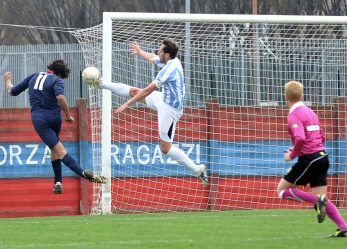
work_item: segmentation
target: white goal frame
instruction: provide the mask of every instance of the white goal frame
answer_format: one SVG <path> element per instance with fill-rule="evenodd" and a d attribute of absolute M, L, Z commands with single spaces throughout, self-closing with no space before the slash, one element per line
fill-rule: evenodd
<path fill-rule="evenodd" d="M 188 22 L 208 22 L 215 23 L 220 22 L 229 23 L 266 23 L 283 24 L 287 23 L 294 24 L 347 24 L 347 17 L 343 16 L 305 16 L 283 15 L 244 15 L 222 14 L 197 14 L 147 13 L 110 12 L 103 12 L 102 59 L 102 67 L 103 77 L 105 81 L 110 82 L 112 77 L 112 21 L 115 20 L 157 21 Z M 111 180 L 111 141 L 112 104 L 111 93 L 107 90 L 102 90 L 102 135 L 101 139 L 102 145 L 102 154 L 101 158 L 102 166 L 102 174 Z M 107 184 L 102 186 L 102 196 L 101 201 L 102 213 L 105 214 L 111 213 L 111 181 Z"/>

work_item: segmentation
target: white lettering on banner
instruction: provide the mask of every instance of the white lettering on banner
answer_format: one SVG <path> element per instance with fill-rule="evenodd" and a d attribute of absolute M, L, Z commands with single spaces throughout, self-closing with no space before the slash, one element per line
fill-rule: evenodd
<path fill-rule="evenodd" d="M 49 163 L 51 160 L 51 151 L 48 146 L 45 146 L 45 151 L 44 151 L 41 164 L 45 164 L 46 163 L 46 159 L 49 159 Z"/>
<path fill-rule="evenodd" d="M 120 164 L 148 165 L 151 164 L 176 164 L 178 163 L 171 158 L 166 156 L 161 152 L 159 144 L 142 144 L 134 146 L 131 144 L 126 144 L 122 147 L 113 144 L 111 147 L 111 159 L 113 163 Z M 26 165 L 34 165 L 32 166 L 50 164 L 51 158 L 51 150 L 46 145 L 42 149 L 39 144 L 8 144 L 6 145 L 0 145 L 0 166 L 11 166 L 15 165 L 19 166 Z M 194 161 L 198 164 L 200 164 L 201 156 L 200 144 L 189 143 L 173 144 L 172 145 L 180 148 Z"/>
<path fill-rule="evenodd" d="M 48 158 L 50 163 L 51 153 L 50 149 L 46 146 L 45 145 L 44 153 L 38 152 L 39 148 L 39 144 L 25 144 L 27 145 L 10 144 L 7 149 L 5 146 L 0 146 L 0 166 L 5 165 L 7 165 L 12 166 L 16 164 L 21 165 L 25 162 L 24 165 L 37 165 L 39 164 L 39 160 L 33 160 L 34 157 L 38 155 L 42 157 L 41 163 L 43 166 L 46 162 L 47 157 Z"/>
<path fill-rule="evenodd" d="M 118 157 L 119 151 L 119 147 L 115 145 L 111 144 L 111 159 L 113 158 L 115 160 L 116 164 L 120 164 Z M 113 150 L 115 151 L 112 151 Z"/>
<path fill-rule="evenodd" d="M 3 155 L 3 159 L 4 160 L 0 161 L 0 165 L 4 165 L 7 159 L 7 154 L 6 149 L 2 146 L 0 146 L 0 150 L 1 150 Z"/>
<path fill-rule="evenodd" d="M 137 158 L 140 164 L 145 165 L 149 164 L 150 160 L 150 155 L 148 146 L 144 145 L 140 145 L 137 150 Z"/>
<path fill-rule="evenodd" d="M 151 164 L 155 164 L 156 159 L 159 159 L 161 164 L 164 164 L 164 162 L 161 150 L 160 149 L 159 145 L 156 145 L 154 151 Z"/>
<path fill-rule="evenodd" d="M 196 150 L 196 158 L 195 162 L 198 164 L 200 164 L 201 163 L 200 158 L 200 144 L 196 144 L 195 146 Z M 194 149 L 193 147 L 192 151 Z"/>
<path fill-rule="evenodd" d="M 130 145 L 128 144 L 127 143 L 125 150 L 125 155 L 124 155 L 122 163 L 125 164 L 127 159 L 130 159 L 133 165 L 135 163 L 134 156 L 133 158 L 133 153 Z"/>
<path fill-rule="evenodd" d="M 170 157 L 165 157 L 160 149 L 160 145 L 156 144 L 154 147 L 146 144 L 144 144 L 137 146 L 133 146 L 127 143 L 124 148 L 114 144 L 111 144 L 111 157 L 113 161 L 117 164 L 128 164 L 126 163 L 135 164 L 145 165 L 152 164 L 177 164 L 177 162 Z M 201 151 L 200 150 L 200 144 L 186 143 L 180 144 L 173 144 L 173 146 L 179 147 L 194 161 L 198 164 L 200 164 Z M 123 152 L 121 154 L 121 147 Z M 191 157 L 194 155 L 194 158 Z"/>
<path fill-rule="evenodd" d="M 10 165 L 13 165 L 13 159 L 16 158 L 19 165 L 23 164 L 22 163 L 22 162 L 19 156 L 20 156 L 21 152 L 22 151 L 20 146 L 18 145 L 11 145 L 9 146 L 10 156 Z M 17 152 L 13 151 L 16 149 Z"/>
<path fill-rule="evenodd" d="M 26 164 L 29 165 L 38 164 L 38 161 L 36 160 L 32 161 L 32 159 L 37 151 L 39 146 L 38 144 L 29 144 L 24 147 L 28 148 L 32 148 L 32 150 L 26 161 Z"/>

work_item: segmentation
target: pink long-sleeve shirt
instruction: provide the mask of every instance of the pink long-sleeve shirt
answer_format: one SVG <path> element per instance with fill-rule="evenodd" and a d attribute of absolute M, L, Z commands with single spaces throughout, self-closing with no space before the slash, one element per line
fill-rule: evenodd
<path fill-rule="evenodd" d="M 288 129 L 293 145 L 293 149 L 290 155 L 293 160 L 296 157 L 314 153 L 319 152 L 324 150 L 324 144 L 325 140 L 323 132 L 320 126 L 318 117 L 315 112 L 308 107 L 302 102 L 296 102 L 290 109 L 289 114 L 287 119 L 288 123 Z"/>

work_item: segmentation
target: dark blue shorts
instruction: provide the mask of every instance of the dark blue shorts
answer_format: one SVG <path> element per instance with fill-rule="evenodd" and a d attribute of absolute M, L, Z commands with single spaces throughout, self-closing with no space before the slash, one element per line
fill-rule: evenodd
<path fill-rule="evenodd" d="M 54 147 L 59 142 L 60 130 L 61 132 L 62 119 L 60 115 L 38 115 L 32 114 L 32 122 L 37 133 L 45 144 L 52 150 Z"/>

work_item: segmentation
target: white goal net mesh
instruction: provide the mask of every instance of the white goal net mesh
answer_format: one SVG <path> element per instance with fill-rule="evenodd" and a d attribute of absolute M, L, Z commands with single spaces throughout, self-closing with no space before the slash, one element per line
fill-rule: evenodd
<path fill-rule="evenodd" d="M 135 41 L 147 52 L 157 53 L 160 44 L 166 38 L 175 38 L 180 44 L 179 58 L 184 68 L 186 91 L 184 115 L 178 123 L 174 144 L 183 150 L 197 163 L 206 164 L 210 183 L 205 189 L 191 171 L 162 154 L 159 147 L 157 115 L 142 104 L 137 104 L 119 114 L 112 114 L 112 144 L 111 148 L 112 186 L 112 212 L 143 212 L 283 208 L 308 208 L 306 204 L 290 201 L 282 201 L 277 197 L 276 186 L 281 177 L 293 163 L 284 162 L 283 153 L 291 144 L 286 121 L 288 110 L 283 97 L 283 85 L 290 80 L 297 80 L 303 83 L 305 88 L 304 101 L 318 113 L 326 138 L 326 147 L 331 163 L 328 180 L 329 197 L 340 207 L 347 208 L 346 118 L 347 70 L 347 55 L 346 26 L 340 25 L 247 23 L 221 23 L 146 21 L 112 21 L 112 39 L 112 81 L 143 88 L 152 82 L 159 69 L 131 53 L 128 43 Z M 94 27 L 73 32 L 82 47 L 86 63 L 102 69 L 102 24 Z M 90 102 L 93 160 L 94 170 L 101 172 L 101 89 L 90 88 Z M 100 185 L 94 187 L 93 207 L 95 212 L 100 208 Z M 112 105 L 113 111 L 127 99 L 112 94 Z"/>

